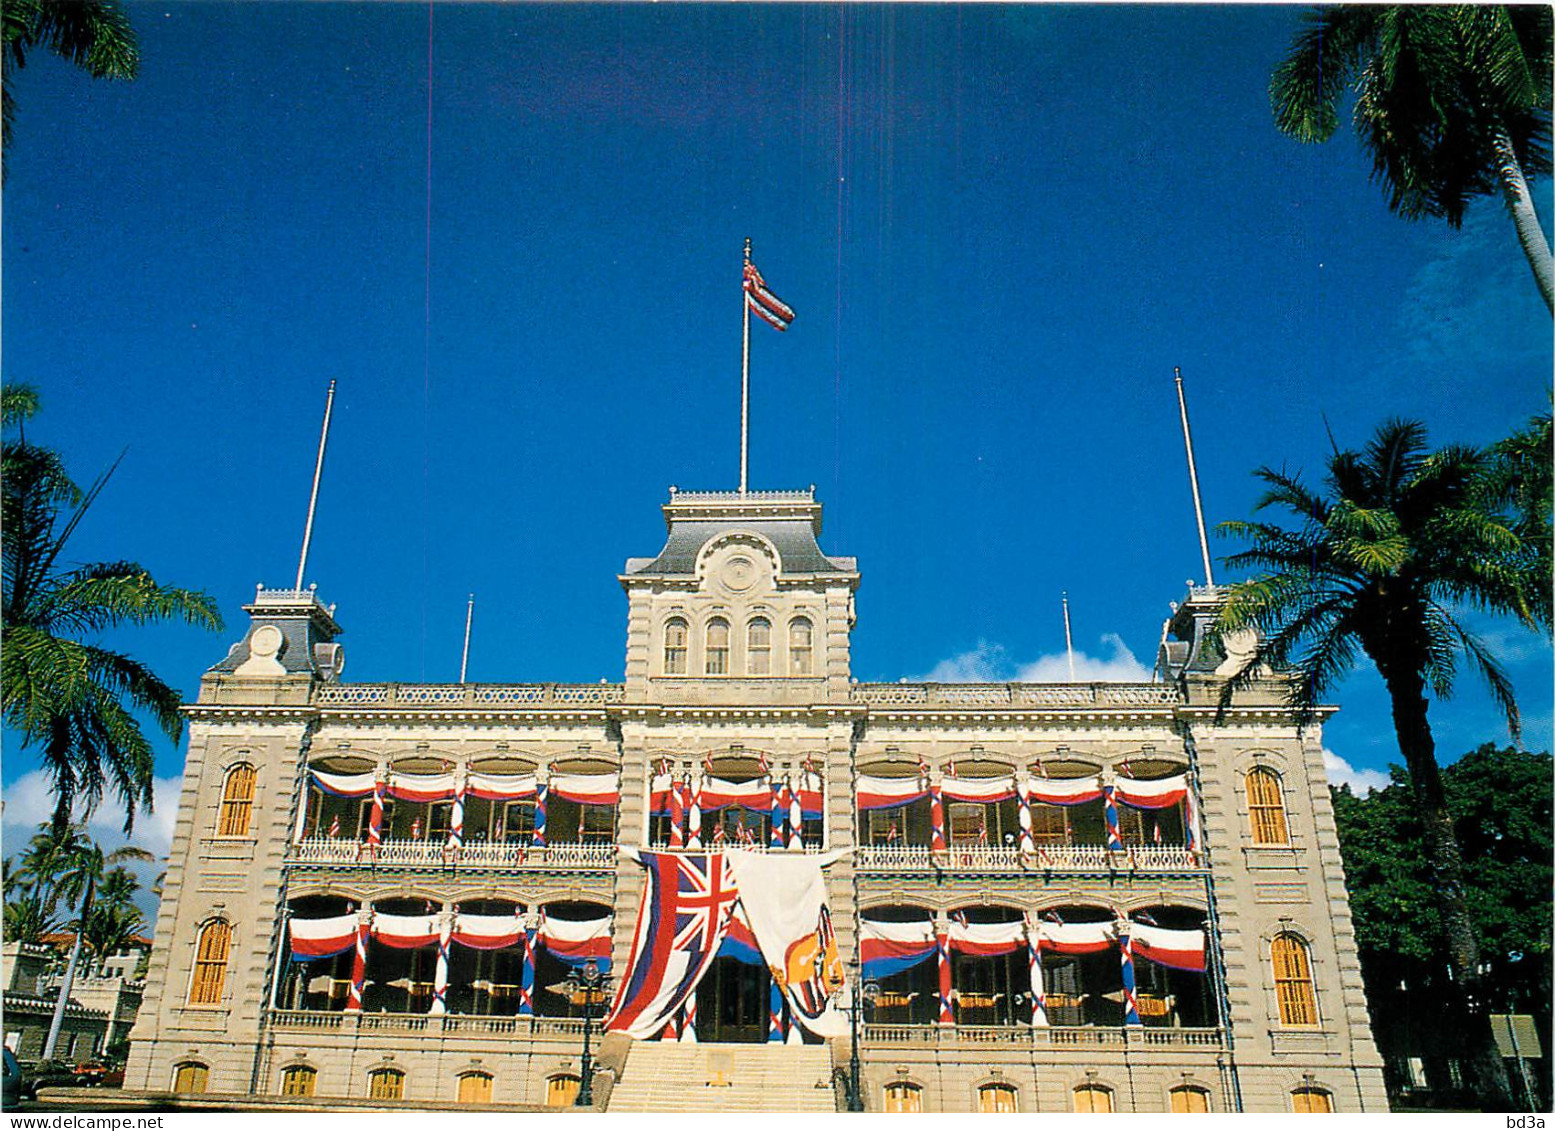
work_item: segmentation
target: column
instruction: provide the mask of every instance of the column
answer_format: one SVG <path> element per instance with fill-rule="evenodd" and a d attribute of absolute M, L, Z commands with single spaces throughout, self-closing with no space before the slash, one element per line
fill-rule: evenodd
<path fill-rule="evenodd" d="M 446 844 L 447 848 L 456 852 L 462 849 L 465 800 L 467 787 L 467 768 L 462 766 L 455 770 L 455 792 L 450 815 L 450 826 Z"/>
<path fill-rule="evenodd" d="M 938 972 L 938 991 L 939 1005 L 937 1023 L 942 1026 L 954 1025 L 954 1015 L 952 1007 L 953 988 L 952 983 L 948 934 L 948 923 L 943 915 L 936 915 L 935 922 L 936 957 Z"/>
<path fill-rule="evenodd" d="M 685 844 L 686 806 L 688 795 L 688 787 L 672 773 L 668 790 L 669 824 L 668 846 L 673 849 L 683 848 Z"/>
<path fill-rule="evenodd" d="M 799 788 L 784 787 L 789 796 L 788 842 L 787 847 L 790 852 L 803 852 L 802 834 L 803 824 L 802 802 L 800 791 L 804 783 L 804 774 L 801 770 L 798 780 Z"/>
<path fill-rule="evenodd" d="M 450 941 L 454 912 L 453 904 L 444 902 L 439 919 L 439 937 L 434 977 L 433 998 L 429 1012 L 433 1015 L 441 1015 L 446 1013 Z"/>
<path fill-rule="evenodd" d="M 775 777 L 769 775 L 769 785 L 771 792 L 771 824 L 769 846 L 772 850 L 782 850 L 786 844 L 783 827 L 787 814 L 787 806 L 783 803 L 782 788 Z"/>
<path fill-rule="evenodd" d="M 702 819 L 701 808 L 702 774 L 698 772 L 695 784 L 692 788 L 690 804 L 687 813 L 686 848 L 693 850 L 702 849 L 701 832 Z"/>
<path fill-rule="evenodd" d="M 532 844 L 534 848 L 541 849 L 546 848 L 546 828 L 548 792 L 547 772 L 542 771 L 537 774 L 537 781 L 533 839 Z"/>
<path fill-rule="evenodd" d="M 524 928 L 520 940 L 523 951 L 521 971 L 520 1000 L 518 1010 L 520 1016 L 534 1016 L 533 996 L 535 972 L 535 950 L 538 927 L 538 912 L 531 910 L 524 917 Z"/>
<path fill-rule="evenodd" d="M 1019 774 L 1016 780 L 1016 786 L 1018 798 L 1019 850 L 1023 856 L 1033 855 L 1035 851 L 1033 831 L 1033 820 L 1028 779 L 1025 774 Z"/>
<path fill-rule="evenodd" d="M 364 905 L 359 913 L 356 942 L 353 958 L 350 985 L 346 1012 L 361 1012 L 366 980 L 365 973 L 368 941 L 371 929 L 372 910 L 370 905 Z"/>
<path fill-rule="evenodd" d="M 1116 925 L 1120 955 L 1125 1015 L 1124 1022 L 1125 1026 L 1141 1026 L 1142 1022 L 1138 1012 L 1135 974 L 1130 933 L 1130 924 L 1125 920 L 1119 920 Z"/>
<path fill-rule="evenodd" d="M 785 1000 L 783 992 L 776 979 L 772 977 L 769 981 L 769 1022 L 768 1043 L 783 1043 L 785 1036 L 783 1018 Z"/>
<path fill-rule="evenodd" d="M 1045 999 L 1045 987 L 1041 957 L 1041 943 L 1040 928 L 1032 922 L 1028 914 L 1026 922 L 1026 929 L 1032 1009 L 1031 1024 L 1034 1028 L 1047 1028 L 1050 1024 L 1047 1014 Z"/>
<path fill-rule="evenodd" d="M 376 851 L 382 843 L 383 802 L 387 771 L 386 765 L 380 761 L 376 767 L 369 819 L 368 842 L 369 849 Z"/>
<path fill-rule="evenodd" d="M 1110 774 L 1103 774 L 1101 787 L 1103 795 L 1104 817 L 1106 827 L 1107 847 L 1110 851 L 1120 851 L 1124 848 L 1121 839 L 1119 821 L 1115 797 L 1115 786 Z"/>
<path fill-rule="evenodd" d="M 931 848 L 933 852 L 943 852 L 947 850 L 948 841 L 942 792 L 939 782 L 931 778 L 930 787 L 932 839 Z"/>

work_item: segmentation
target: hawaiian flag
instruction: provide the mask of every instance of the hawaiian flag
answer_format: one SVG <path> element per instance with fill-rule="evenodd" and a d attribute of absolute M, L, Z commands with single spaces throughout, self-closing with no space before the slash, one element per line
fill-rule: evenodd
<path fill-rule="evenodd" d="M 683 1006 L 717 956 L 727 931 L 738 893 L 723 854 L 632 852 L 648 871 L 632 945 L 612 1013 L 605 1022 L 606 1030 L 625 1032 L 637 1039 L 651 1039 Z"/>
<path fill-rule="evenodd" d="M 748 309 L 780 331 L 785 331 L 794 319 L 795 312 L 774 295 L 767 287 L 763 278 L 753 263 L 746 261 L 744 268 L 744 289 Z"/>

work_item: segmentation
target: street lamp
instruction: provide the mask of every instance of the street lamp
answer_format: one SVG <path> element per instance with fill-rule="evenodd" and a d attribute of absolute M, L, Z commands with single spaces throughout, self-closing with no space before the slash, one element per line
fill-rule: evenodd
<path fill-rule="evenodd" d="M 874 1004 L 880 993 L 879 983 L 873 980 L 866 982 L 862 979 L 860 961 L 856 956 L 851 963 L 854 976 L 849 989 L 849 1004 L 846 1008 L 850 1016 L 851 1036 L 851 1046 L 848 1083 L 848 1106 L 850 1112 L 864 1112 L 861 1083 L 860 1026 L 862 1012 L 865 1006 Z"/>
<path fill-rule="evenodd" d="M 588 1106 L 592 1104 L 592 1082 L 593 1068 L 590 1042 L 592 1026 L 593 1005 L 604 1001 L 609 978 L 603 973 L 595 960 L 591 959 L 584 963 L 580 973 L 576 966 L 570 970 L 566 980 L 570 1001 L 581 1006 L 583 1010 L 584 1024 L 580 1087 L 575 1102 L 575 1106 Z"/>

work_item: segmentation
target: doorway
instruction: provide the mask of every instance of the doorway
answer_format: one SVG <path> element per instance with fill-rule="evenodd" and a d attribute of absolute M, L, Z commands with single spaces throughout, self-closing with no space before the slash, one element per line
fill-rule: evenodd
<path fill-rule="evenodd" d="M 729 957 L 716 958 L 697 990 L 698 1040 L 708 1043 L 762 1043 L 768 1039 L 770 974 L 764 967 L 748 964 Z"/>

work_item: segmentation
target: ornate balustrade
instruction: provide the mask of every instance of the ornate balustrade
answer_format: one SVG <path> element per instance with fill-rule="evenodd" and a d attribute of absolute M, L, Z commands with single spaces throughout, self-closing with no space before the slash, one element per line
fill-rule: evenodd
<path fill-rule="evenodd" d="M 865 1023 L 863 1043 L 878 1045 L 907 1045 L 947 1047 L 994 1044 L 1008 1046 L 1090 1050 L 1144 1046 L 1155 1047 L 1219 1049 L 1223 1042 L 1219 1028 L 1117 1027 L 1037 1027 L 1018 1025 L 996 1026 L 943 1026 L 928 1024 L 887 1024 Z"/>
<path fill-rule="evenodd" d="M 859 683 L 852 687 L 852 698 L 856 702 L 881 706 L 911 706 L 944 707 L 971 706 L 1018 706 L 1091 708 L 1103 707 L 1173 706 L 1181 700 L 1176 686 L 1162 684 L 1011 684 Z"/>
<path fill-rule="evenodd" d="M 315 703 L 324 706 L 384 707 L 464 707 L 487 708 L 513 706 L 591 707 L 622 702 L 625 688 L 619 684 L 524 684 L 520 685 L 456 684 L 419 685 L 387 683 L 383 684 L 325 684 L 315 690 Z"/>
<path fill-rule="evenodd" d="M 859 871 L 918 872 L 934 869 L 974 872 L 1049 872 L 1102 873 L 1136 871 L 1169 872 L 1197 871 L 1203 867 L 1195 854 L 1180 846 L 1139 846 L 1112 851 L 1103 846 L 1069 845 L 1042 846 L 1027 855 L 1015 848 L 1000 846 L 953 846 L 939 853 L 921 845 L 866 845 L 857 849 Z"/>
<path fill-rule="evenodd" d="M 560 868 L 610 869 L 615 866 L 616 850 L 614 844 L 586 844 L 560 843 L 539 847 L 517 843 L 470 842 L 457 850 L 440 841 L 387 840 L 374 849 L 352 839 L 314 837 L 289 845 L 286 860 L 292 864 L 314 864 L 342 867 L 444 868 L 453 867 L 493 869 Z"/>
<path fill-rule="evenodd" d="M 720 845 L 703 845 L 702 849 L 692 850 L 683 848 L 673 849 L 665 842 L 656 842 L 650 845 L 651 850 L 660 852 L 677 851 L 690 851 L 705 852 L 726 849 L 736 849 L 753 852 L 767 852 L 786 853 L 794 850 L 786 848 L 773 848 L 765 843 L 740 844 L 732 840 Z M 802 851 L 809 855 L 818 855 L 825 851 L 823 845 L 805 844 Z"/>
<path fill-rule="evenodd" d="M 303 1032 L 313 1031 L 422 1033 L 471 1035 L 582 1036 L 583 1019 L 528 1016 L 508 1016 L 457 1014 L 432 1015 L 419 1013 L 319 1011 L 274 1009 L 268 1012 L 268 1023 L 273 1030 Z"/>

